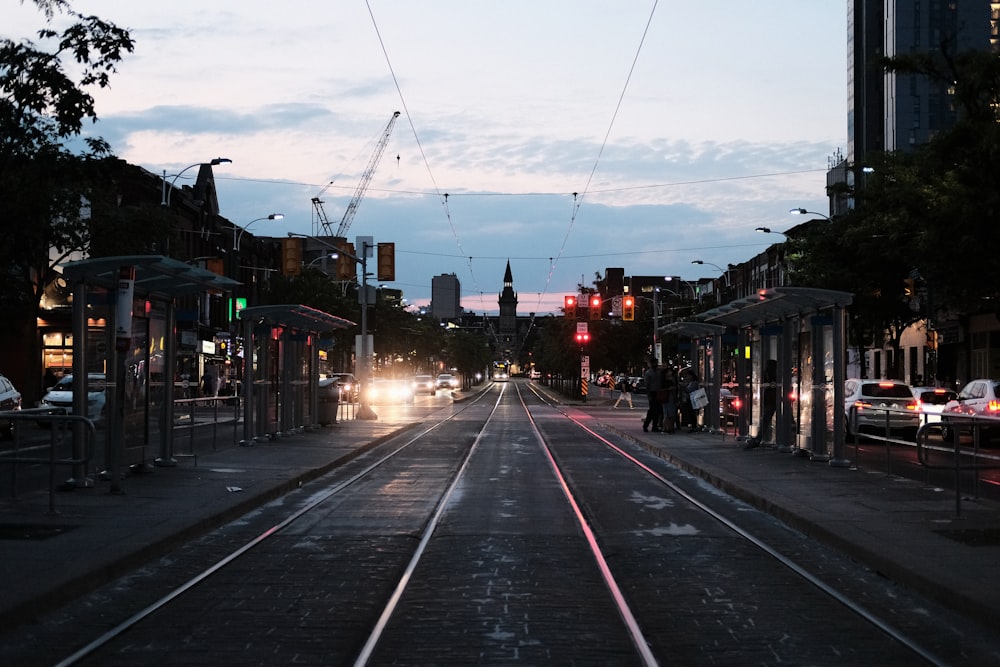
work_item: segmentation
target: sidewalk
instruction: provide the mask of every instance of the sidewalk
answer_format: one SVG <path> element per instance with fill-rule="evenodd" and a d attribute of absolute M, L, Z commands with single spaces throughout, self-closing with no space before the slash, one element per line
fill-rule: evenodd
<path fill-rule="evenodd" d="M 321 475 L 413 423 L 354 420 L 249 447 L 234 447 L 199 453 L 196 467 L 191 459 L 180 460 L 177 466 L 125 478 L 121 484 L 126 495 L 110 495 L 107 482 L 98 482 L 95 488 L 58 493 L 55 514 L 48 513 L 48 493 L 0 499 L 0 572 L 5 583 L 0 600 L 0 625 L 13 627 L 62 604 L 179 545 Z M 1000 622 L 1000 506 L 965 500 L 960 519 L 955 516 L 954 495 L 876 472 L 838 468 L 764 448 L 747 451 L 730 436 L 705 433 L 643 433 L 640 422 L 644 408 L 612 410 L 608 401 L 570 404 L 593 415 L 594 422 L 631 439 L 718 488 L 780 518 L 798 530 L 836 548 L 887 577 L 996 628 Z"/>

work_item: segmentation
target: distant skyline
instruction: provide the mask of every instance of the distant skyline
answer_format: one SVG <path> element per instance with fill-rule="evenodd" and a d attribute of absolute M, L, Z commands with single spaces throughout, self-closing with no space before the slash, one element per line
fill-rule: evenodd
<path fill-rule="evenodd" d="M 335 228 L 393 111 L 401 112 L 385 153 L 348 233 L 397 243 L 397 287 L 414 306 L 430 303 L 432 276 L 454 272 L 462 284 L 465 309 L 496 314 L 505 263 L 510 260 L 520 314 L 558 312 L 564 297 L 608 267 L 624 267 L 626 275 L 677 275 L 688 280 L 718 276 L 713 266 L 744 262 L 783 237 L 753 232 L 759 225 L 782 231 L 800 222 L 786 213 L 795 206 L 826 213 L 825 176 L 832 155 L 846 147 L 846 7 L 842 0 L 761 0 L 755 3 L 683 2 L 511 1 L 496 5 L 461 1 L 308 3 L 308 12 L 264 1 L 141 3 L 82 0 L 72 6 L 132 30 L 137 50 L 122 63 L 109 91 L 96 92 L 100 122 L 89 130 L 108 139 L 117 155 L 158 175 L 221 156 L 234 161 L 214 169 L 222 216 L 239 225 L 279 211 L 285 219 L 255 223 L 250 234 L 281 237 L 290 232 L 312 234 L 317 223 L 310 199 L 322 191 L 327 215 Z M 30 38 L 43 23 L 33 3 L 4 7 L 1 33 L 17 39 Z"/>

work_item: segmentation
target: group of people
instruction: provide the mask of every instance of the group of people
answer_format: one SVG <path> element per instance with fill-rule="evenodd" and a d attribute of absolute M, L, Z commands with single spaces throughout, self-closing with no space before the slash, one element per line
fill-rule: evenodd
<path fill-rule="evenodd" d="M 673 433 L 679 429 L 687 428 L 689 433 L 700 430 L 698 419 L 700 409 L 693 404 L 690 395 L 700 388 L 700 382 L 696 373 L 690 367 L 679 371 L 668 365 L 661 367 L 655 357 L 650 359 L 649 365 L 644 374 L 644 381 L 648 402 L 647 412 L 643 421 L 643 431 Z"/>

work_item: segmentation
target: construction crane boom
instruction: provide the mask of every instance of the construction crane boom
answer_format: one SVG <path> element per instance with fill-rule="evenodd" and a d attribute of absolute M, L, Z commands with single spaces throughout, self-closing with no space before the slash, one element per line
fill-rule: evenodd
<path fill-rule="evenodd" d="M 387 145 L 394 125 L 401 112 L 395 111 L 382 132 L 375 149 L 363 173 L 360 181 L 348 205 L 340 222 L 335 236 L 345 238 L 360 204 L 366 192 Z M 315 211 L 322 227 L 322 235 L 331 237 L 331 227 L 323 206 L 323 202 L 318 195 L 312 199 Z"/>

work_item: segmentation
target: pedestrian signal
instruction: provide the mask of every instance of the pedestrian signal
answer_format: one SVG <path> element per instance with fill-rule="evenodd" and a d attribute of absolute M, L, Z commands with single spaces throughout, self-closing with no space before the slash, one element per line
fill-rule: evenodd
<path fill-rule="evenodd" d="M 626 295 L 622 301 L 622 321 L 634 321 L 634 297 Z"/>

